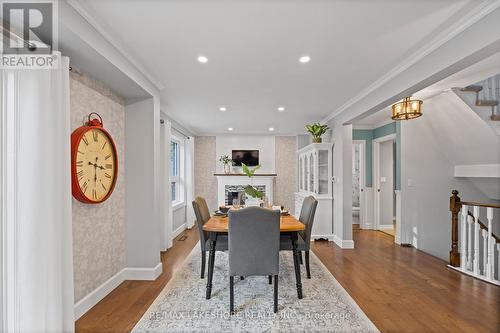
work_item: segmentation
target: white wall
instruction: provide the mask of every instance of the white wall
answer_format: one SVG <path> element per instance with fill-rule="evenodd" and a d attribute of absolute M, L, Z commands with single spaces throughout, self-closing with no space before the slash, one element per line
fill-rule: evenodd
<path fill-rule="evenodd" d="M 343 125 L 334 122 L 329 124 L 333 129 L 333 137 L 334 141 L 333 154 L 333 175 L 336 179 L 333 185 L 334 207 L 333 213 L 334 225 L 334 239 L 340 247 L 349 248 L 355 247 L 352 238 L 352 125 Z"/>
<path fill-rule="evenodd" d="M 380 218 L 379 225 L 392 225 L 394 214 L 393 215 L 394 201 L 394 172 L 393 149 L 394 140 L 391 140 L 380 143 L 380 157 L 379 161 L 380 165 Z M 385 178 L 385 182 L 382 182 L 382 177 Z"/>
<path fill-rule="evenodd" d="M 218 158 L 222 155 L 232 156 L 232 150 L 259 150 L 259 164 L 263 167 L 257 172 L 262 173 L 275 173 L 275 136 L 216 136 L 216 153 L 214 157 L 216 160 L 216 172 L 223 172 L 223 165 L 218 162 Z"/>
<path fill-rule="evenodd" d="M 127 105 L 125 109 L 125 164 L 127 172 L 125 176 L 128 190 L 126 194 L 126 233 L 125 237 L 126 243 L 126 267 L 155 268 L 160 262 L 160 237 L 162 230 L 160 225 L 159 200 L 159 186 L 158 182 L 159 176 L 159 135 L 160 117 L 159 104 L 154 102 L 153 98 Z"/>
<path fill-rule="evenodd" d="M 449 198 L 453 189 L 459 190 L 462 200 L 483 202 L 489 201 L 485 195 L 475 187 L 469 179 L 454 177 L 454 164 L 478 164 L 497 163 L 500 159 L 500 137 L 452 92 L 446 92 L 424 102 L 424 115 L 418 119 L 402 122 L 402 135 L 401 139 L 402 153 L 401 185 L 402 205 L 402 243 L 410 243 L 422 250 L 447 261 L 451 242 L 451 216 L 449 210 Z"/>

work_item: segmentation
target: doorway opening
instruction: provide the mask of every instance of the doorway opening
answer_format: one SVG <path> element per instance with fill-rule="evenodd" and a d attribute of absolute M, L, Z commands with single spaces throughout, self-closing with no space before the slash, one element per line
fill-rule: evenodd
<path fill-rule="evenodd" d="M 373 176 L 375 188 L 375 218 L 374 229 L 382 231 L 394 237 L 397 233 L 396 216 L 396 159 L 395 134 L 391 134 L 383 137 L 378 138 L 373 141 L 374 165 L 374 176 Z"/>
<path fill-rule="evenodd" d="M 365 190 L 365 166 L 364 162 L 365 156 L 365 141 L 359 140 L 353 140 L 352 151 L 352 219 L 354 227 L 365 229 L 367 228 L 366 223 L 366 208 L 365 201 L 366 203 Z"/>

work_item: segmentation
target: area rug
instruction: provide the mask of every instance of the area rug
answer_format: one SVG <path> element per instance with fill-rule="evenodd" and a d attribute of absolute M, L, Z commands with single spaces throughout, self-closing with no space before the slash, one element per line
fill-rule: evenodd
<path fill-rule="evenodd" d="M 183 265 L 174 275 L 157 298 L 134 328 L 132 332 L 237 332 L 241 331 L 258 332 L 298 331 L 361 332 L 379 332 L 374 325 L 316 256 L 311 251 L 310 260 L 312 279 L 305 278 L 305 266 L 301 265 L 304 298 L 300 300 L 297 297 L 292 253 L 288 251 L 280 253 L 279 295 L 279 307 L 277 315 L 273 313 L 273 286 L 268 284 L 268 277 L 248 277 L 243 280 L 235 279 L 235 315 L 229 316 L 229 295 L 228 254 L 217 251 L 214 270 L 212 296 L 210 300 L 205 299 L 206 278 L 200 280 L 201 254 L 198 244 L 190 254 Z"/>

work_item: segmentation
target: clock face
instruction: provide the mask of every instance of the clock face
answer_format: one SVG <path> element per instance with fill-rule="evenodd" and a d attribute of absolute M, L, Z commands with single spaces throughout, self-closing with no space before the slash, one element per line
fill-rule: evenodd
<path fill-rule="evenodd" d="M 89 201 L 96 202 L 100 202 L 104 200 L 113 189 L 116 175 L 115 169 L 117 165 L 116 155 L 113 142 L 105 132 L 97 128 L 94 128 L 85 132 L 78 143 L 75 162 L 76 174 L 76 179 L 81 192 Z"/>

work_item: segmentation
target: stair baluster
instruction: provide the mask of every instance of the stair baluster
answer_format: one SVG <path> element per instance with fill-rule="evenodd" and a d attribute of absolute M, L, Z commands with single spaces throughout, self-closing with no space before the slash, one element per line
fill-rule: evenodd
<path fill-rule="evenodd" d="M 450 199 L 450 210 L 452 214 L 452 228 L 451 233 L 452 239 L 451 246 L 449 267 L 461 272 L 477 278 L 500 286 L 500 238 L 493 233 L 493 209 L 500 209 L 500 205 L 461 201 L 457 191 L 454 190 Z M 487 220 L 486 224 L 480 220 L 481 210 L 484 215 L 484 209 Z M 460 225 L 458 225 L 458 217 L 460 213 Z M 497 254 L 498 262 L 494 259 Z M 468 210 L 472 208 L 472 213 Z"/>

